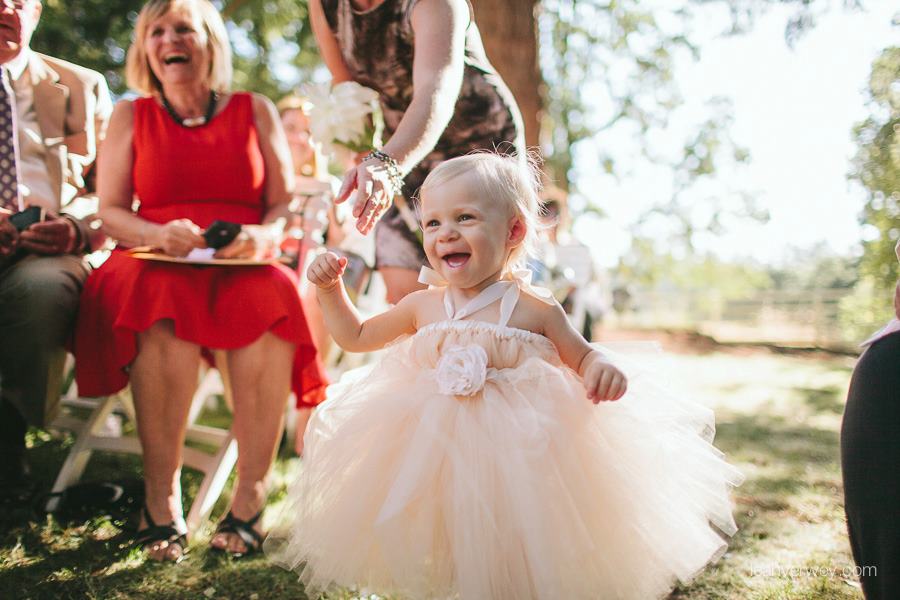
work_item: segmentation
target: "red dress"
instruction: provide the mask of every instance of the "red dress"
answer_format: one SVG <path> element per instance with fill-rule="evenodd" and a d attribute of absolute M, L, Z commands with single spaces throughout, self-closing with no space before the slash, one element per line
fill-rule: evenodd
<path fill-rule="evenodd" d="M 136 335 L 162 319 L 173 320 L 176 336 L 209 349 L 236 349 L 250 344 L 268 331 L 296 345 L 291 384 L 300 405 L 313 406 L 323 399 L 327 376 L 310 335 L 298 293 L 296 277 L 288 268 L 276 265 L 242 267 L 196 266 L 138 260 L 117 249 L 87 280 L 81 299 L 74 344 L 77 385 L 84 396 L 107 396 L 127 386 L 129 368 L 136 355 Z M 217 219 L 245 224 L 259 224 L 265 212 L 263 197 L 265 170 L 253 116 L 252 97 L 246 93 L 234 93 L 225 109 L 206 125 L 194 128 L 180 127 L 151 97 L 134 101 L 133 152 L 133 187 L 140 204 L 138 215 L 157 224 L 185 217 L 204 228 Z"/>

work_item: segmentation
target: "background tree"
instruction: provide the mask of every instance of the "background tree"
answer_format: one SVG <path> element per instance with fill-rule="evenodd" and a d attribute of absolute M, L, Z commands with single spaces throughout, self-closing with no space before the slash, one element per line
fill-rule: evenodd
<path fill-rule="evenodd" d="M 499 71 L 515 97 L 522 113 L 525 129 L 526 145 L 537 148 L 540 144 L 540 134 L 544 89 L 539 60 L 536 12 L 539 8 L 539 0 L 474 0 L 475 19 L 481 32 L 486 52 L 491 62 Z"/>
<path fill-rule="evenodd" d="M 748 155 L 729 138 L 730 105 L 712 99 L 706 119 L 694 124 L 676 149 L 660 153 L 657 141 L 664 131 L 671 139 L 670 121 L 683 101 L 673 74 L 677 58 L 699 57 L 695 31 L 698 14 L 715 6 L 727 8 L 730 15 L 722 34 L 744 31 L 773 0 L 682 0 L 650 6 L 639 0 L 474 0 L 474 6 L 488 55 L 512 90 L 523 112 L 528 145 L 541 146 L 552 183 L 573 193 L 575 211 L 601 207 L 608 199 L 590 198 L 577 189 L 578 170 L 600 170 L 620 177 L 622 151 L 606 142 L 611 131 L 624 128 L 635 145 L 624 152 L 631 161 L 635 155 L 667 169 L 672 181 L 671 196 L 651 205 L 641 223 L 670 218 L 673 233 L 689 251 L 697 231 L 717 231 L 734 219 L 766 217 L 753 205 L 753 196 L 736 189 L 702 194 L 693 189 L 711 177 L 720 164 L 740 164 Z M 251 89 L 277 99 L 302 81 L 325 77 L 309 26 L 306 0 L 213 0 L 226 18 L 235 52 L 235 84 L 238 89 Z M 115 94 L 126 92 L 122 74 L 126 51 L 141 0 L 44 0 L 44 17 L 33 44 L 40 50 L 104 72 Z M 789 41 L 813 23 L 817 14 L 832 4 L 827 0 L 776 0 L 801 6 L 785 30 Z M 844 0 L 845 5 L 856 5 L 856 0 Z M 698 212 L 708 216 L 698 221 Z"/>
<path fill-rule="evenodd" d="M 869 278 L 876 287 L 887 294 L 893 287 L 900 274 L 894 248 L 900 235 L 900 47 L 889 47 L 873 63 L 868 92 L 871 115 L 855 128 L 854 135 L 858 148 L 851 177 L 862 184 L 868 194 L 861 218 L 869 233 L 868 240 L 864 242 L 864 252 L 860 266 L 863 277 Z"/>
<path fill-rule="evenodd" d="M 124 75 L 124 62 L 137 14 L 144 2 L 140 0 L 43 0 L 43 12 L 40 23 L 31 45 L 38 51 L 94 69 L 104 74 L 113 92 L 120 93 L 125 92 Z"/>
<path fill-rule="evenodd" d="M 307 19 L 307 3 L 303 0 L 232 0 L 224 2 L 214 0 L 225 18 L 234 49 L 235 87 L 259 92 L 276 99 L 288 92 L 302 80 L 308 80 L 319 65 L 320 61 Z M 44 0 L 43 16 L 32 45 L 36 50 L 86 66 L 105 74 L 113 92 L 118 95 L 125 92 L 124 63 L 137 15 L 146 0 Z"/>

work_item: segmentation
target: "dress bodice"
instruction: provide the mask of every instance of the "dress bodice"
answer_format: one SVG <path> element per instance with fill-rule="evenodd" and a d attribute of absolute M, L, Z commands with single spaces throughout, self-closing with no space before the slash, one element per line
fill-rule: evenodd
<path fill-rule="evenodd" d="M 450 353 L 456 352 L 459 357 L 466 354 L 459 351 L 473 346 L 482 348 L 487 362 L 486 368 L 495 370 L 517 368 L 529 359 L 534 358 L 547 361 L 555 365 L 561 364 L 557 350 L 548 338 L 534 332 L 507 326 L 517 305 L 523 288 L 538 297 L 543 298 L 542 290 L 531 287 L 526 277 L 501 280 L 487 287 L 457 310 L 448 289 L 444 288 L 443 303 L 448 319 L 423 326 L 413 337 L 410 343 L 410 359 L 417 365 L 426 369 L 434 369 Z M 473 315 L 498 302 L 500 303 L 499 320 L 495 323 L 474 319 Z M 422 281 L 428 283 L 441 283 L 435 280 L 436 274 L 428 269 L 423 269 Z"/>
<path fill-rule="evenodd" d="M 133 143 L 134 156 L 133 177 L 134 192 L 140 202 L 139 212 L 142 218 L 160 223 L 179 218 L 189 218 L 204 229 L 215 219 L 247 224 L 260 224 L 266 207 L 263 196 L 265 181 L 265 166 L 254 118 L 252 95 L 238 92 L 231 95 L 227 105 L 206 124 L 198 127 L 184 127 L 176 123 L 152 96 L 134 100 Z"/>
<path fill-rule="evenodd" d="M 505 369 L 518 368 L 529 359 L 533 358 L 546 361 L 555 365 L 560 363 L 558 352 L 550 340 L 543 336 L 529 331 L 477 320 L 448 320 L 430 324 L 422 328 L 415 334 L 410 342 L 409 358 L 417 365 L 427 369 L 434 369 L 443 356 L 452 348 L 463 348 L 474 345 L 483 348 L 487 357 L 487 367 L 495 369 Z"/>

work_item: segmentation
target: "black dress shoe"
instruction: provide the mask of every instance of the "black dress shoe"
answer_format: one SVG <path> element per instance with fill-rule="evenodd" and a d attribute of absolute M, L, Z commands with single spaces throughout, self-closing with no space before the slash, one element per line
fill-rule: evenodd
<path fill-rule="evenodd" d="M 13 501 L 26 501 L 30 499 L 35 487 L 31 474 L 31 470 L 24 451 L 18 449 L 14 450 L 0 449 L 0 501 L 6 502 Z"/>

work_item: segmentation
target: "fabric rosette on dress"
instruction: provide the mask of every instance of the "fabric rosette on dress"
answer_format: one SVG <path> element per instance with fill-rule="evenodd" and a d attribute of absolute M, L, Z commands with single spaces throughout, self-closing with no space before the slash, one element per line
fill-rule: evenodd
<path fill-rule="evenodd" d="M 435 377 L 439 390 L 442 394 L 458 396 L 472 396 L 481 391 L 488 376 L 493 374 L 494 370 L 487 367 L 488 359 L 487 354 L 481 346 L 471 344 L 467 346 L 459 346 L 448 348 L 438 362 L 435 371 Z"/>

